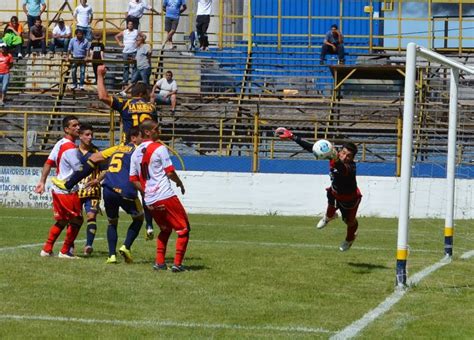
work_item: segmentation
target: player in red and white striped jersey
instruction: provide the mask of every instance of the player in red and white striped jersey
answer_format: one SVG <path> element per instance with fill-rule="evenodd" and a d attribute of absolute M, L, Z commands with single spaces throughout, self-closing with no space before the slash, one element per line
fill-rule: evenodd
<path fill-rule="evenodd" d="M 65 239 L 63 246 L 57 257 L 66 258 L 75 258 L 69 251 L 78 233 L 83 221 L 81 207 L 81 203 L 77 193 L 78 188 L 76 185 L 70 192 L 61 189 L 53 185 L 52 190 L 54 218 L 56 221 L 50 229 L 48 238 L 40 254 L 42 257 L 53 256 L 53 247 L 56 240 L 64 228 L 68 226 Z M 65 134 L 63 138 L 56 143 L 47 160 L 44 165 L 40 180 L 35 189 L 36 194 L 44 194 L 46 180 L 53 166 L 57 168 L 57 177 L 63 180 L 67 180 L 73 173 L 81 168 L 80 154 L 74 142 L 78 138 L 80 125 L 77 117 L 70 115 L 63 119 L 62 124 Z"/>
<path fill-rule="evenodd" d="M 166 146 L 159 142 L 159 125 L 155 121 L 147 120 L 140 124 L 143 141 L 136 149 L 132 155 L 130 173 L 130 180 L 144 195 L 145 203 L 161 231 L 157 239 L 157 252 L 154 268 L 158 270 L 166 269 L 165 256 L 167 244 L 172 230 L 175 230 L 178 236 L 176 242 L 176 251 L 173 265 L 171 271 L 176 272 L 185 271 L 182 262 L 188 245 L 190 227 L 187 215 L 180 201 L 171 187 L 171 179 L 181 190 L 181 194 L 185 193 L 184 186 L 176 173 L 168 152 Z"/>

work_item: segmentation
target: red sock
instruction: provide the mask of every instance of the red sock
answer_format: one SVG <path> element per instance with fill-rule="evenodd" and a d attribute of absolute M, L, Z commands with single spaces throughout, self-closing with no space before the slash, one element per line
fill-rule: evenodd
<path fill-rule="evenodd" d="M 176 240 L 176 252 L 174 260 L 174 265 L 179 266 L 182 264 L 187 247 L 187 246 L 189 239 L 189 234 L 187 233 L 184 235 L 178 235 L 178 237 Z"/>
<path fill-rule="evenodd" d="M 66 236 L 64 241 L 63 246 L 61 249 L 61 253 L 65 254 L 69 252 L 70 248 L 72 247 L 80 229 L 80 226 L 69 224 L 67 229 Z"/>
<path fill-rule="evenodd" d="M 356 220 L 353 224 L 349 226 L 349 225 L 347 226 L 346 241 L 350 242 L 354 240 L 355 240 L 358 227 L 358 221 Z"/>
<path fill-rule="evenodd" d="M 50 253 L 52 252 L 54 244 L 57 239 L 64 228 L 64 226 L 61 226 L 56 223 L 54 224 L 53 224 L 49 231 L 48 239 L 47 240 L 43 248 L 44 251 Z"/>
<path fill-rule="evenodd" d="M 330 218 L 334 217 L 335 214 L 337 209 L 336 208 L 336 207 L 332 205 L 328 205 L 327 208 L 326 213 L 326 217 Z"/>
<path fill-rule="evenodd" d="M 165 258 L 167 245 L 171 232 L 167 231 L 161 231 L 158 236 L 157 239 L 157 247 L 156 258 L 155 263 L 160 265 L 165 264 Z"/>

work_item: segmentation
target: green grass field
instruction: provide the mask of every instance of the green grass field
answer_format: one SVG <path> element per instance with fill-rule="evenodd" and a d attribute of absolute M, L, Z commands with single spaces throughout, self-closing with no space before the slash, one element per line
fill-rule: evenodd
<path fill-rule="evenodd" d="M 39 253 L 52 221 L 52 212 L 47 210 L 22 210 L 1 208 L 0 216 L 0 338 L 329 338 L 375 308 L 394 292 L 397 224 L 396 219 L 360 218 L 359 238 L 350 251 L 342 253 L 337 249 L 346 234 L 342 220 L 333 221 L 325 230 L 314 229 L 316 218 L 300 217 L 191 215 L 192 232 L 185 264 L 190 270 L 182 273 L 152 271 L 156 242 L 145 242 L 142 233 L 132 249 L 135 261 L 131 264 L 106 265 L 107 245 L 105 236 L 106 222 L 101 218 L 92 257 L 75 260 L 39 257 Z M 358 336 L 362 338 L 411 338 L 466 339 L 474 337 L 474 258 L 463 260 L 460 255 L 474 249 L 473 221 L 458 221 L 455 233 L 454 260 L 409 289 L 402 299 L 385 314 L 369 324 Z M 410 276 L 439 261 L 443 256 L 443 220 L 415 220 L 411 222 L 408 268 Z M 124 214 L 119 229 L 119 244 L 123 241 L 129 217 Z M 167 250 L 170 263 L 174 254 L 174 235 Z M 54 248 L 56 253 L 62 243 L 62 237 Z M 84 240 L 85 233 L 82 229 L 78 240 Z"/>

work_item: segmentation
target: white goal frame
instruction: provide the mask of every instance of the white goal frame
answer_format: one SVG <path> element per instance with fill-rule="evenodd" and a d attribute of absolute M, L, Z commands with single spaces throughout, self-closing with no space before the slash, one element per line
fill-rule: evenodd
<path fill-rule="evenodd" d="M 473 69 L 426 48 L 417 45 L 412 42 L 407 45 L 404 98 L 403 125 L 400 194 L 398 228 L 396 276 L 397 287 L 405 287 L 407 283 L 406 265 L 408 254 L 408 228 L 409 222 L 410 188 L 412 169 L 413 120 L 415 112 L 416 61 L 418 56 L 441 64 L 450 68 L 450 88 L 449 111 L 448 140 L 447 165 L 446 181 L 447 191 L 446 212 L 444 234 L 445 238 L 444 245 L 445 256 L 448 261 L 452 258 L 453 244 L 454 197 L 455 185 L 455 168 L 457 121 L 458 89 L 460 70 L 469 74 L 474 74 Z"/>

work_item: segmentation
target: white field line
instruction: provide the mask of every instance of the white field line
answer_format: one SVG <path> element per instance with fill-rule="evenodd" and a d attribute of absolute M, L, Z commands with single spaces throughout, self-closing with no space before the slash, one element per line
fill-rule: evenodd
<path fill-rule="evenodd" d="M 7 216 L 3 216 L 0 218 L 5 219 L 32 220 L 46 220 L 53 221 L 53 218 L 45 217 L 21 216 L 13 216 L 9 215 Z M 192 223 L 192 226 L 196 226 L 211 227 L 215 226 L 218 227 L 228 227 L 230 226 L 220 223 Z M 370 232 L 383 233 L 387 233 L 395 235 L 397 233 L 396 229 L 392 230 L 386 229 L 370 229 Z M 236 228 L 256 228 L 256 224 L 233 224 L 229 227 Z M 266 224 L 259 224 L 257 228 L 280 228 L 282 225 Z M 119 220 L 119 224 L 129 224 L 128 216 L 127 218 L 126 215 L 122 215 L 125 217 Z M 297 226 L 292 226 L 292 228 L 302 228 L 307 229 L 308 227 L 312 228 L 312 225 L 301 225 Z M 415 235 L 424 236 L 427 234 L 426 233 L 420 232 L 414 232 L 409 235 L 417 236 Z M 465 232 L 461 232 L 457 231 L 455 235 L 471 235 L 472 233 Z"/>
<path fill-rule="evenodd" d="M 44 245 L 44 242 L 41 243 L 27 244 L 15 246 L 5 247 L 0 247 L 0 252 L 5 251 L 11 251 L 21 249 L 25 249 L 39 247 Z M 75 240 L 75 242 L 85 242 L 86 240 L 84 239 L 82 240 Z M 104 238 L 95 238 L 95 240 L 104 240 Z"/>
<path fill-rule="evenodd" d="M 334 245 L 310 244 L 292 243 L 264 242 L 246 241 L 231 240 L 233 241 L 215 240 L 198 240 L 190 238 L 190 242 L 203 243 L 217 244 L 240 245 L 254 245 L 259 246 L 278 247 L 282 246 L 292 248 L 312 248 L 333 249 L 337 249 L 339 245 L 338 244 Z M 367 247 L 354 245 L 351 249 L 363 250 L 372 251 L 394 251 L 390 248 L 372 247 Z M 411 249 L 409 251 L 416 252 L 437 253 L 441 252 L 439 250 Z"/>
<path fill-rule="evenodd" d="M 183 322 L 168 320 L 118 320 L 96 319 L 91 319 L 68 317 L 59 317 L 44 315 L 16 315 L 6 314 L 4 315 L 0 315 L 0 320 L 32 321 L 72 322 L 76 323 L 93 324 L 105 324 L 126 326 L 139 327 L 148 327 L 152 326 L 159 327 L 196 328 L 211 329 L 218 329 L 252 331 L 269 331 L 291 333 L 310 333 L 314 334 L 325 333 L 334 333 L 331 331 L 320 328 L 316 328 L 297 326 L 273 326 L 269 325 L 255 326 L 249 326 L 234 324 L 211 324 L 203 323 Z"/>
<path fill-rule="evenodd" d="M 232 245 L 237 246 L 237 245 L 273 247 L 301 248 L 318 249 L 335 249 L 339 246 L 335 245 L 309 244 L 293 243 L 264 242 L 248 241 L 242 241 L 234 240 L 230 241 L 220 240 L 207 240 L 191 239 L 191 242 L 195 243 Z M 26 244 L 22 245 L 5 247 L 0 247 L 0 253 L 6 251 L 12 251 L 20 249 L 26 249 L 38 247 L 42 246 L 44 242 L 42 243 Z M 393 249 L 374 247 L 370 247 L 354 246 L 353 249 L 369 251 L 390 251 Z M 438 253 L 440 251 L 434 250 L 417 249 L 419 250 L 410 250 L 414 252 L 434 253 Z M 104 240 L 104 238 L 95 238 L 95 240 Z M 86 240 L 77 240 L 77 242 L 83 242 Z M 134 241 L 136 242 L 142 239 L 138 239 Z"/>
<path fill-rule="evenodd" d="M 474 256 L 474 250 L 472 250 L 467 252 L 463 254 L 462 254 L 460 258 L 463 259 L 468 259 Z"/>
<path fill-rule="evenodd" d="M 408 289 L 401 288 L 396 290 L 375 308 L 366 313 L 361 319 L 357 320 L 342 330 L 338 332 L 330 338 L 335 340 L 348 339 L 352 338 L 356 336 L 373 321 L 391 309 L 394 305 L 400 301 L 403 296 L 407 293 Z M 417 285 L 422 280 L 440 268 L 450 263 L 451 263 L 451 258 L 445 257 L 436 263 L 428 267 L 413 275 L 408 281 L 408 287 Z M 467 259 L 474 256 L 474 249 L 461 255 L 461 259 Z"/>

